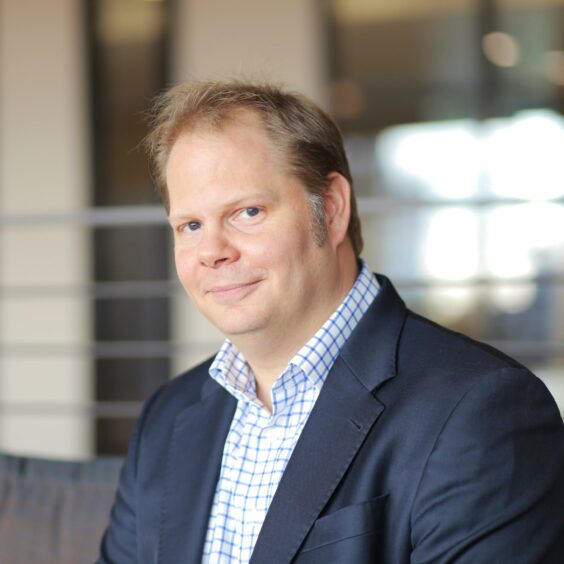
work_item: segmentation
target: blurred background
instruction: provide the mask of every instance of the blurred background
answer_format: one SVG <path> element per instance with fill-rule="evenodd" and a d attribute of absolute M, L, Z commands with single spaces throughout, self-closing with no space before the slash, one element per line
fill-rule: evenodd
<path fill-rule="evenodd" d="M 366 242 L 365 257 L 372 269 L 391 276 L 411 308 L 445 325 L 491 343 L 530 366 L 546 383 L 564 409 L 564 0 L 30 0 L 0 0 L 0 451 L 63 458 L 124 453 L 132 426 L 143 401 L 163 382 L 215 352 L 222 337 L 194 311 L 174 277 L 169 229 L 149 177 L 145 156 L 138 146 L 147 129 L 144 115 L 154 94 L 178 80 L 246 76 L 279 81 L 310 96 L 334 115 L 343 130 L 356 183 Z"/>

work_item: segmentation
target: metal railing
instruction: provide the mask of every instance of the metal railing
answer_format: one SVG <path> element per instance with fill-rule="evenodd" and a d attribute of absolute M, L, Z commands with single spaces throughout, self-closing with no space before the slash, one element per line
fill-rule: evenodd
<path fill-rule="evenodd" d="M 76 343 L 0 343 L 0 355 L 12 358 L 55 357 L 88 357 L 94 359 L 138 359 L 171 358 L 176 355 L 194 352 L 195 346 L 188 343 L 144 340 Z M 66 298 L 96 300 L 170 298 L 184 291 L 176 280 L 156 280 L 144 281 L 132 280 L 115 282 L 94 282 L 85 284 L 57 285 L 0 286 L 0 300 L 32 300 L 38 298 Z M 73 225 L 91 228 L 162 225 L 167 223 L 166 215 L 161 205 L 90 208 L 74 212 L 60 213 L 0 215 L 0 228 L 17 228 L 26 226 Z M 137 417 L 142 402 L 91 402 L 74 405 L 46 402 L 0 402 L 0 412 L 24 415 L 88 414 L 94 417 Z M 405 210 L 451 206 L 463 206 L 467 208 L 480 208 L 525 203 L 519 199 L 503 199 L 491 198 L 459 201 L 430 199 L 394 198 L 359 198 L 358 204 L 361 215 L 370 216 Z M 564 286 L 564 275 L 544 275 L 536 277 L 522 277 L 509 280 L 481 277 L 458 281 L 419 279 L 395 279 L 396 287 L 406 290 L 442 289 L 466 287 L 477 288 L 490 288 L 500 284 L 505 287 L 509 285 Z M 512 356 L 521 358 L 564 357 L 564 342 L 550 340 L 520 341 L 493 341 L 489 343 Z M 564 204 L 564 197 L 551 202 Z"/>

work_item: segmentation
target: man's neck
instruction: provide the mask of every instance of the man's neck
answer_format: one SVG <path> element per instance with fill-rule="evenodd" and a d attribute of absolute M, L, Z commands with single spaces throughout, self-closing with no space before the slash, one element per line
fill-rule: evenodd
<path fill-rule="evenodd" d="M 280 336 L 269 336 L 261 335 L 259 343 L 248 340 L 241 341 L 237 339 L 232 340 L 243 355 L 251 368 L 255 378 L 256 390 L 257 397 L 270 412 L 272 412 L 272 388 L 278 378 L 286 369 L 290 361 L 324 323 L 310 331 L 310 337 L 289 341 L 287 334 L 285 339 Z"/>

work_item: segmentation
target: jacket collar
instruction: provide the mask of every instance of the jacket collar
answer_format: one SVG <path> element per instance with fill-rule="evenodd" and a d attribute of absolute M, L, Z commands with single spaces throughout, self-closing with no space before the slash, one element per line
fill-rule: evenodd
<path fill-rule="evenodd" d="M 388 278 L 377 273 L 377 279 L 380 285 L 380 292 L 354 330 L 341 352 L 341 357 L 349 367 L 354 375 L 360 380 L 367 390 L 374 390 L 387 380 L 395 376 L 397 367 L 397 351 L 402 330 L 407 313 L 405 304 Z"/>

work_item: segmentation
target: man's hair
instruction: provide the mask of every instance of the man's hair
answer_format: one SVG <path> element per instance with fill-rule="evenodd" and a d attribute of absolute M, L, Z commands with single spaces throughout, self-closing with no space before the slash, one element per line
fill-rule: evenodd
<path fill-rule="evenodd" d="M 240 81 L 218 82 L 200 82 L 194 81 L 175 86 L 156 98 L 152 114 L 152 129 L 144 142 L 153 164 L 153 171 L 156 183 L 167 212 L 170 206 L 166 182 L 166 169 L 169 156 L 174 144 L 182 134 L 204 127 L 219 130 L 240 116 L 242 111 L 249 111 L 258 116 L 275 148 L 281 151 L 289 173 L 301 181 L 308 191 L 315 237 L 320 246 L 325 242 L 327 231 L 324 208 L 324 199 L 330 173 L 336 172 L 345 177 L 353 189 L 353 183 L 339 128 L 325 112 L 307 98 L 297 93 L 288 92 L 275 85 Z M 347 232 L 358 257 L 363 247 L 360 222 L 354 192 L 351 192 L 351 215 Z"/>

